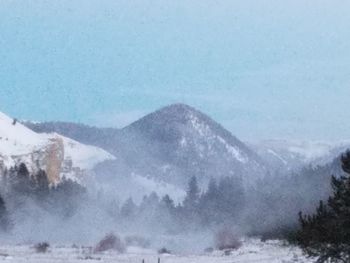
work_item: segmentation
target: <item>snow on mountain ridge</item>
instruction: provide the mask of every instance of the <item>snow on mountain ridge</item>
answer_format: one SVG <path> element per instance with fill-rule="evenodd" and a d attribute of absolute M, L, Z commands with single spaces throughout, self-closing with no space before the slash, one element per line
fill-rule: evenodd
<path fill-rule="evenodd" d="M 256 143 L 250 143 L 251 147 L 256 150 L 261 157 L 273 167 L 278 169 L 295 170 L 307 165 L 322 165 L 328 163 L 345 151 L 350 148 L 350 140 L 344 140 L 339 142 L 321 141 L 284 140 L 280 140 L 276 139 L 274 140 L 267 140 Z"/>
<path fill-rule="evenodd" d="M 99 148 L 82 144 L 78 142 L 55 133 L 47 134 L 38 134 L 24 126 L 15 120 L 0 112 L 0 171 L 22 162 L 26 164 L 31 172 L 35 172 L 39 169 L 43 169 L 47 171 L 50 180 L 55 181 L 60 177 L 64 176 L 73 179 L 77 179 L 76 175 L 83 173 L 83 171 L 92 169 L 98 163 L 107 160 L 114 159 L 114 156 Z"/>
<path fill-rule="evenodd" d="M 135 152 L 127 159 L 134 158 L 140 154 L 139 160 L 150 160 L 148 161 L 142 161 L 138 164 L 140 168 L 136 167 L 133 163 L 133 169 L 139 169 L 137 173 L 142 174 L 141 170 L 149 169 L 147 173 L 169 181 L 179 180 L 183 182 L 187 182 L 190 176 L 196 175 L 200 181 L 205 182 L 211 177 L 236 176 L 241 176 L 245 182 L 254 181 L 263 176 L 267 173 L 267 168 L 259 156 L 233 135 L 218 123 L 205 114 L 189 106 L 182 104 L 174 104 L 162 108 L 142 118 L 123 129 L 121 135 L 127 142 L 125 151 L 129 151 L 130 145 L 134 145 Z M 161 169 L 165 164 L 169 167 L 165 174 Z"/>
<path fill-rule="evenodd" d="M 88 170 L 93 169 L 95 165 L 104 161 L 116 158 L 102 149 L 97 147 L 88 145 L 82 144 L 72 139 L 62 136 L 58 134 L 54 134 L 57 136 L 63 139 L 65 147 L 65 156 L 73 160 L 74 164 L 78 167 Z M 53 134 L 47 134 L 48 137 L 51 137 Z"/>
<path fill-rule="evenodd" d="M 210 143 L 209 146 L 211 146 L 214 144 L 213 140 L 218 140 L 234 158 L 243 163 L 245 163 L 248 161 L 246 156 L 243 156 L 243 154 L 240 150 L 233 146 L 228 144 L 222 137 L 214 134 L 214 133 L 209 126 L 205 123 L 200 121 L 198 117 L 196 116 L 191 112 L 189 116 L 190 122 L 195 130 L 197 130 L 200 136 L 205 137 L 207 138 Z"/>
<path fill-rule="evenodd" d="M 19 123 L 15 124 L 15 120 L 0 112 L 0 154 L 5 155 L 18 155 L 27 153 L 31 151 L 35 150 L 35 148 L 40 148 L 45 143 L 46 139 L 43 139 L 42 136 L 36 133 L 25 127 Z"/>
<path fill-rule="evenodd" d="M 94 169 L 100 181 L 106 181 L 108 185 L 115 181 L 114 191 L 121 181 L 127 185 L 133 184 L 133 189 L 143 189 L 142 184 L 131 182 L 132 173 L 154 181 L 156 185 L 163 183 L 173 185 L 177 188 L 185 189 L 191 176 L 196 176 L 200 184 L 204 187 L 211 178 L 219 179 L 226 176 L 242 178 L 243 182 L 252 183 L 268 174 L 268 168 L 265 162 L 249 147 L 213 119 L 196 109 L 184 104 L 173 104 L 155 111 L 147 115 L 122 129 L 118 129 L 89 127 L 81 124 L 53 122 L 36 124 L 26 123 L 29 127 L 39 133 L 50 132 L 57 132 L 84 143 L 91 144 L 104 149 L 117 156 L 116 160 L 105 164 Z M 120 187 L 117 191 L 125 191 L 125 187 Z"/>

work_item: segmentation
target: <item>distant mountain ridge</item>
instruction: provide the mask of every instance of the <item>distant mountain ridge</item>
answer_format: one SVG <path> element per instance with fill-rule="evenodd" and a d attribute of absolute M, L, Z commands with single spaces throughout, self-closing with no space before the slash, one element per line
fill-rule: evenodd
<path fill-rule="evenodd" d="M 110 139 L 118 136 L 120 130 L 115 128 L 99 128 L 83 124 L 67 122 L 44 122 L 40 123 L 28 122 L 24 122 L 23 124 L 32 130 L 38 133 L 53 133 L 53 132 L 64 135 L 79 142 L 105 148 L 111 147 L 110 143 Z"/>
<path fill-rule="evenodd" d="M 225 176 L 235 176 L 241 178 L 243 182 L 251 184 L 271 173 L 287 174 L 299 170 L 308 165 L 324 165 L 331 162 L 347 149 L 348 145 L 346 141 L 339 144 L 277 140 L 264 141 L 256 143 L 245 143 L 241 141 L 207 115 L 185 104 L 173 104 L 149 114 L 122 129 L 92 127 L 80 124 L 59 122 L 39 123 L 26 123 L 27 126 L 37 132 L 55 132 L 59 133 L 83 143 L 100 147 L 114 155 L 116 160 L 106 162 L 97 166 L 96 172 L 99 179 L 123 192 L 132 188 L 140 192 L 145 191 L 171 192 L 176 195 L 184 190 L 188 181 L 191 176 L 196 176 L 203 186 L 212 178 L 219 178 Z"/>
<path fill-rule="evenodd" d="M 337 142 L 317 141 L 286 140 L 285 140 L 267 140 L 254 143 L 248 143 L 264 160 L 271 168 L 275 170 L 289 172 L 298 170 L 305 166 L 310 165 L 314 166 L 327 164 L 331 162 L 340 155 L 350 148 L 350 140 L 345 140 Z"/>
<path fill-rule="evenodd" d="M 25 125 L 38 132 L 59 132 L 76 140 L 103 148 L 116 156 L 118 160 L 112 164 L 115 169 L 109 169 L 111 174 L 120 167 L 124 167 L 120 173 L 127 171 L 131 176 L 140 176 L 158 182 L 164 182 L 184 187 L 190 177 L 195 175 L 201 183 L 205 183 L 212 177 L 217 178 L 225 176 L 234 176 L 241 177 L 244 181 L 249 182 L 263 176 L 268 172 L 268 168 L 259 156 L 247 146 L 219 124 L 203 113 L 187 105 L 181 104 L 174 104 L 158 110 L 122 129 L 101 129 L 78 124 L 66 123 L 29 123 Z"/>

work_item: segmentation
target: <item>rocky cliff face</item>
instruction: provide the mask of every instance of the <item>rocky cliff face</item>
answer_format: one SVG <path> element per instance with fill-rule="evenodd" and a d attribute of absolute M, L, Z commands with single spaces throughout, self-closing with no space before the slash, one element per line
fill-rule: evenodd
<path fill-rule="evenodd" d="M 25 154 L 8 156 L 0 156 L 0 174 L 4 172 L 8 167 L 7 163 L 11 163 L 11 166 L 18 165 L 23 162 L 27 167 L 30 173 L 34 174 L 41 170 L 45 171 L 51 184 L 55 184 L 59 183 L 62 178 L 62 175 L 66 173 L 73 173 L 73 169 L 80 173 L 82 171 L 73 166 L 72 162 L 70 158 L 66 159 L 64 154 L 65 150 L 63 138 L 56 137 L 48 140 L 48 144 L 37 150 Z"/>
<path fill-rule="evenodd" d="M 45 156 L 46 168 L 46 172 L 50 183 L 55 183 L 59 182 L 62 169 L 62 167 L 64 159 L 64 144 L 62 139 L 60 138 L 54 138 L 56 139 L 51 139 L 52 144 L 48 145 L 47 149 L 47 153 Z"/>

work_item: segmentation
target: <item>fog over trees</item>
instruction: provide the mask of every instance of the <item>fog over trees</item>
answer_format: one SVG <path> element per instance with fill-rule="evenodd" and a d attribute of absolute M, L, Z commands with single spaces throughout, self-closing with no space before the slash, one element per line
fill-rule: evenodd
<path fill-rule="evenodd" d="M 21 235 L 22 224 L 26 225 L 38 218 L 42 228 L 53 230 L 50 236 L 55 238 L 55 227 L 61 226 L 60 231 L 65 232 L 77 228 L 71 232 L 78 236 L 85 229 L 91 229 L 89 240 L 96 240 L 102 231 L 108 232 L 117 231 L 122 234 L 135 234 L 147 236 L 152 235 L 180 235 L 210 233 L 210 241 L 215 234 L 223 229 L 234 232 L 237 237 L 246 236 L 257 236 L 263 239 L 293 239 L 296 232 L 299 228 L 298 221 L 298 212 L 311 213 L 320 200 L 326 200 L 331 192 L 330 180 L 332 172 L 337 171 L 337 177 L 341 175 L 340 171 L 334 168 L 340 163 L 338 158 L 333 163 L 322 167 L 307 167 L 300 172 L 284 177 L 272 176 L 261 179 L 256 185 L 247 187 L 243 183 L 240 177 L 224 177 L 219 180 L 212 178 L 206 187 L 201 188 L 195 176 L 189 179 L 185 197 L 181 202 L 174 201 L 170 195 L 159 196 L 155 191 L 145 196 L 139 203 L 131 197 L 123 199 L 97 188 L 83 187 L 79 184 L 70 180 L 63 180 L 57 185 L 50 185 L 44 171 L 40 171 L 35 174 L 30 174 L 24 163 L 7 170 L 1 182 L 1 229 L 8 233 L 12 232 Z M 94 220 L 98 216 L 100 220 L 101 226 L 96 227 Z M 73 224 L 79 220 L 79 227 Z"/>
<path fill-rule="evenodd" d="M 87 148 L 110 157 L 94 165 L 88 165 L 95 159 L 83 158 L 85 167 L 94 167 L 83 171 L 77 166 L 73 168 L 73 163 L 77 161 L 67 157 L 62 163 L 64 172 L 58 175 L 58 180 L 51 182 L 44 166 L 40 168 L 39 161 L 35 160 L 35 155 L 27 155 L 23 160 L 19 157 L 12 159 L 15 166 L 3 168 L 0 184 L 0 222 L 1 238 L 10 242 L 39 242 L 95 244 L 101 239 L 101 247 L 114 247 L 107 242 L 115 242 L 122 252 L 125 244 L 136 244 L 166 252 L 212 251 L 216 249 L 237 249 L 245 238 L 266 240 L 277 239 L 300 245 L 310 255 L 320 254 L 318 242 L 315 249 L 308 246 L 309 234 L 299 234 L 314 232 L 312 226 L 318 217 L 310 216 L 319 205 L 317 212 L 324 219 L 329 210 L 326 204 L 333 192 L 335 185 L 341 185 L 342 178 L 347 178 L 341 166 L 347 171 L 345 159 L 340 156 L 331 161 L 317 162 L 303 165 L 306 160 L 301 153 L 294 161 L 298 163 L 295 169 L 285 160 L 291 160 L 296 153 L 288 150 L 290 146 L 280 151 L 281 155 L 268 148 L 263 151 L 273 155 L 278 165 L 270 166 L 253 150 L 208 116 L 186 105 L 176 104 L 161 109 L 122 129 L 102 129 L 81 125 L 60 123 L 42 124 L 33 124 L 40 133 L 61 131 L 67 135 L 102 148 Z M 327 151 L 327 145 L 321 145 L 327 156 L 318 153 L 319 161 L 335 156 L 345 145 Z M 62 148 L 62 155 L 73 148 L 88 149 L 70 141 L 67 149 Z M 40 136 L 18 123 L 18 127 L 35 138 Z M 47 149 L 43 149 L 41 155 L 44 159 Z M 104 150 L 113 153 L 112 159 Z M 283 148 L 278 142 L 276 148 Z M 340 256 L 345 255 L 341 249 Z"/>

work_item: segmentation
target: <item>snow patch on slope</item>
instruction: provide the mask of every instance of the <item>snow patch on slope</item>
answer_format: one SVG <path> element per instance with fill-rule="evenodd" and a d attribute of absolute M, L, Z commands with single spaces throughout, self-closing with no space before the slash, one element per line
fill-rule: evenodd
<path fill-rule="evenodd" d="M 46 134 L 50 139 L 53 135 L 59 137 L 63 139 L 65 152 L 65 158 L 71 159 L 74 165 L 82 169 L 89 170 L 93 169 L 97 164 L 107 160 L 111 160 L 115 159 L 115 157 L 98 147 L 85 145 L 66 137 L 56 134 Z"/>
<path fill-rule="evenodd" d="M 193 127 L 201 137 L 207 138 L 209 150 L 211 150 L 212 146 L 217 142 L 221 143 L 226 149 L 226 150 L 231 156 L 237 160 L 242 163 L 246 163 L 248 162 L 248 158 L 242 154 L 242 153 L 238 148 L 233 146 L 229 144 L 220 136 L 214 134 L 214 133 L 208 125 L 200 121 L 197 116 L 195 116 L 192 112 L 189 117 L 190 118 L 190 122 Z M 180 142 L 182 147 L 183 146 L 187 145 L 186 140 L 185 138 L 182 138 L 181 142 Z M 198 147 L 201 153 L 204 149 L 200 147 Z"/>
<path fill-rule="evenodd" d="M 227 143 L 222 137 L 218 136 L 217 138 L 225 147 L 228 152 L 235 158 L 239 161 L 243 163 L 247 163 L 248 162 L 247 158 L 243 156 L 239 150 L 237 148 L 232 146 L 228 144 Z"/>
<path fill-rule="evenodd" d="M 271 154 L 277 158 L 285 165 L 289 164 L 288 163 L 285 159 L 280 156 L 274 151 L 270 149 L 268 149 L 267 152 Z"/>
<path fill-rule="evenodd" d="M 207 136 L 205 137 L 213 135 L 212 134 L 210 127 L 202 122 L 192 113 L 191 112 L 190 117 L 189 115 L 190 121 L 193 127 L 198 133 L 201 137 Z"/>

